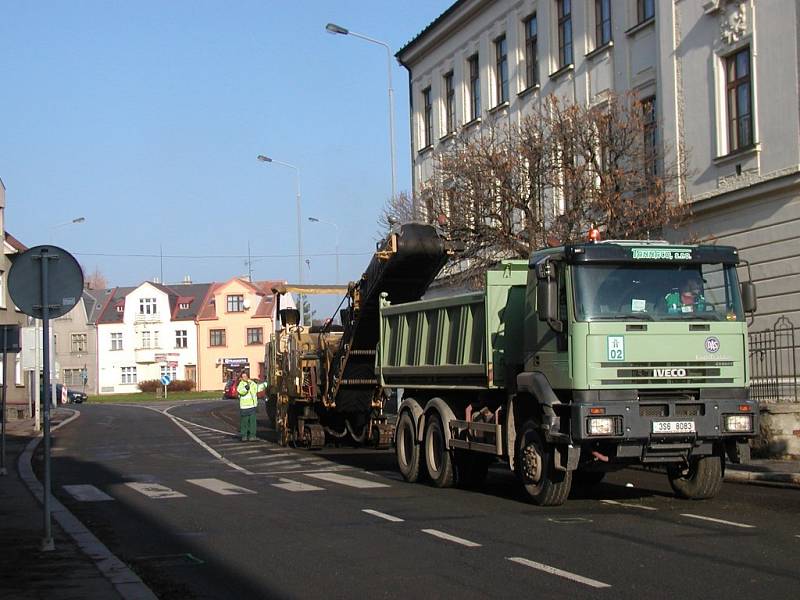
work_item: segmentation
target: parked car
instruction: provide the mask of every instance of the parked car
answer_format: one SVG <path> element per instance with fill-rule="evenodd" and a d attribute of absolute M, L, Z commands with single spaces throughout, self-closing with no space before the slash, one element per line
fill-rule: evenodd
<path fill-rule="evenodd" d="M 88 400 L 88 396 L 86 393 L 68 388 L 66 388 L 67 403 L 82 403 Z M 61 403 L 62 394 L 62 390 L 65 389 L 63 385 L 58 382 L 55 387 L 55 399 L 57 403 Z M 43 388 L 40 392 L 42 399 L 44 394 Z"/>
<path fill-rule="evenodd" d="M 238 399 L 238 394 L 237 390 L 238 380 L 236 379 L 229 379 L 225 384 L 223 392 L 223 399 Z"/>

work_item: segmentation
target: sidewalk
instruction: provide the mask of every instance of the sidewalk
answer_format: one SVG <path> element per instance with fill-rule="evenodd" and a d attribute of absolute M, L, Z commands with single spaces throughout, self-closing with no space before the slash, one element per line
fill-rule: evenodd
<path fill-rule="evenodd" d="M 122 564 L 53 497 L 51 504 L 52 522 L 51 529 L 55 550 L 42 552 L 40 547 L 44 534 L 43 508 L 38 498 L 42 496 L 40 483 L 38 497 L 30 487 L 38 485 L 30 467 L 30 444 L 37 436 L 31 419 L 10 421 L 6 423 L 6 476 L 0 476 L 0 571 L 0 599 L 114 599 L 155 598 L 136 576 L 123 565 L 124 573 L 118 567 Z M 51 423 L 52 428 L 73 415 L 74 411 L 67 409 L 53 409 Z M 68 534 L 61 523 L 68 529 Z"/>
<path fill-rule="evenodd" d="M 733 482 L 777 485 L 800 488 L 800 460 L 784 460 L 752 459 L 749 464 L 744 465 L 726 464 L 725 469 L 725 480 Z"/>

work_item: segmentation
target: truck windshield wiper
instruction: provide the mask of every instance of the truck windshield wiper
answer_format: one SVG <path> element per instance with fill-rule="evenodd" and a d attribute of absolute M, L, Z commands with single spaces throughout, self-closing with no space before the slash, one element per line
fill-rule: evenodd
<path fill-rule="evenodd" d="M 653 316 L 648 313 L 641 312 L 643 313 L 622 313 L 611 316 L 599 316 L 591 317 L 590 321 L 616 321 L 629 319 L 638 320 L 654 321 Z"/>

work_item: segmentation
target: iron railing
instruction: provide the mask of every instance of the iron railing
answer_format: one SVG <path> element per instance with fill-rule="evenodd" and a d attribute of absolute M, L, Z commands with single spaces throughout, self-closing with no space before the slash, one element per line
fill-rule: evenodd
<path fill-rule="evenodd" d="M 751 398 L 764 402 L 798 402 L 798 356 L 800 349 L 794 324 L 785 316 L 781 316 L 770 329 L 749 332 L 749 357 L 751 373 Z"/>

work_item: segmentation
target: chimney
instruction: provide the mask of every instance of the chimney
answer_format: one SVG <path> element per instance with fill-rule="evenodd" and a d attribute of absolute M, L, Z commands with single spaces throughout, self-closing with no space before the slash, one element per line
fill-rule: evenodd
<path fill-rule="evenodd" d="M 190 275 L 185 275 L 182 282 L 185 285 L 190 285 L 192 282 Z"/>

